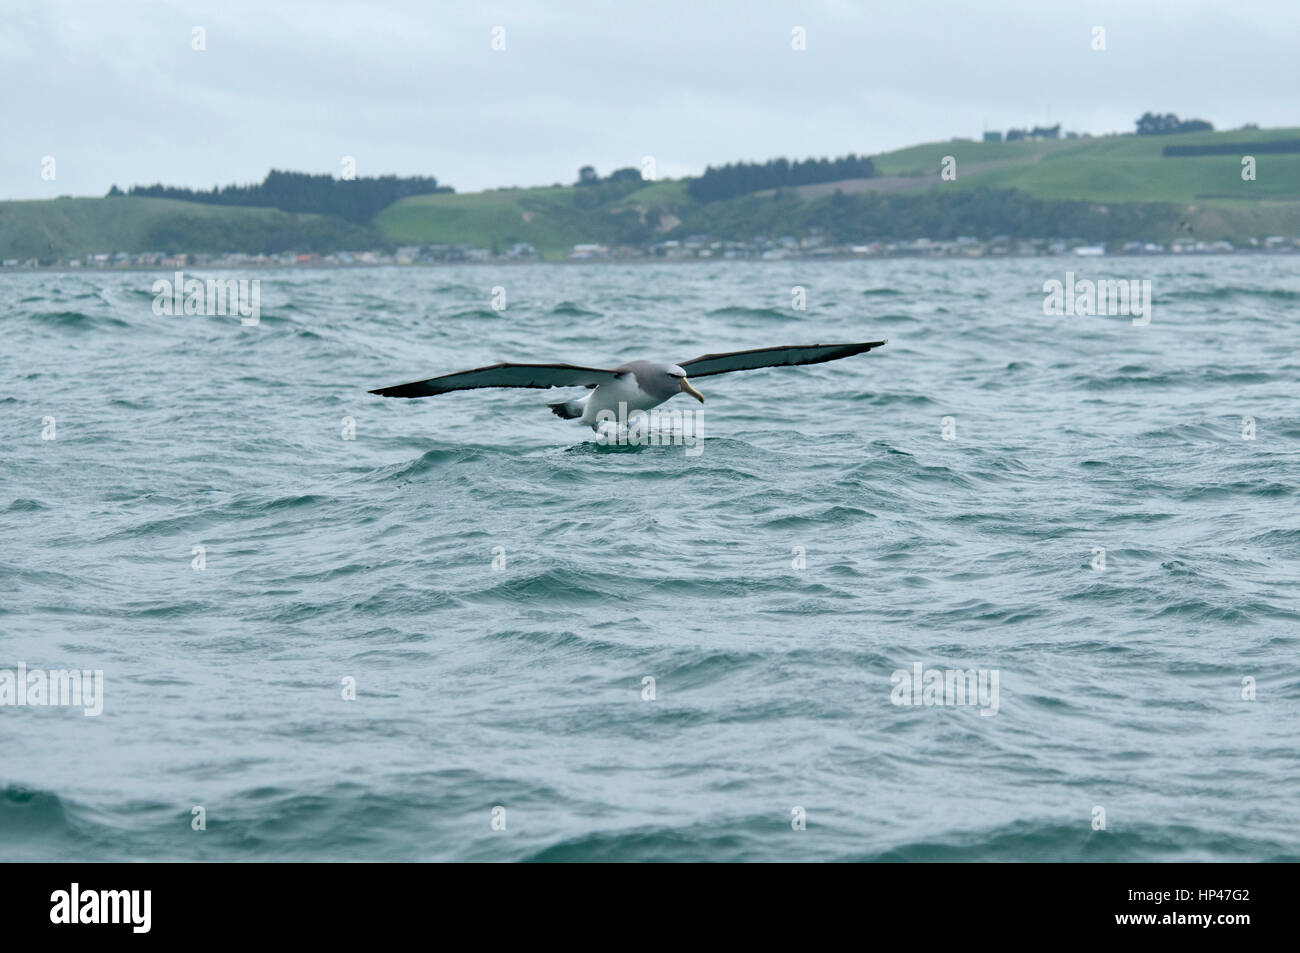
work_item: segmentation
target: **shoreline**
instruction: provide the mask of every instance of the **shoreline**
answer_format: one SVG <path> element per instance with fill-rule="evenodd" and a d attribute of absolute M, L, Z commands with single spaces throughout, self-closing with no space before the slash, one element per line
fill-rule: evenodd
<path fill-rule="evenodd" d="M 939 261 L 947 263 L 1034 259 L 1045 259 L 1087 262 L 1102 259 L 1208 258 L 1250 256 L 1290 256 L 1300 254 L 1300 246 L 1285 246 L 1271 249 L 1258 248 L 1206 251 L 1116 252 L 1099 255 L 1080 255 L 1069 252 L 1036 254 L 1008 253 L 977 255 L 908 253 L 869 254 L 801 255 L 770 259 L 755 257 L 643 257 L 584 259 L 540 259 L 520 260 L 502 259 L 435 262 L 306 262 L 302 263 L 264 262 L 197 262 L 180 265 L 21 265 L 0 267 L 0 276 L 27 273 L 99 274 L 106 273 L 173 273 L 178 270 L 203 271 L 292 271 L 477 267 L 584 266 L 744 264 L 767 265 L 831 262 L 857 262 L 914 260 Z"/>

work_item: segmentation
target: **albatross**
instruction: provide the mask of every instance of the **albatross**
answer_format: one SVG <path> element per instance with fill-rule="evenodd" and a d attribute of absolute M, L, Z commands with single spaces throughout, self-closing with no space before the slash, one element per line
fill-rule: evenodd
<path fill-rule="evenodd" d="M 816 364 L 849 357 L 885 345 L 885 341 L 846 344 L 780 346 L 705 355 L 676 365 L 638 359 L 610 369 L 567 364 L 500 363 L 412 382 L 374 389 L 368 393 L 395 398 L 419 398 L 463 390 L 500 387 L 545 389 L 555 387 L 586 387 L 592 391 L 587 396 L 548 404 L 553 413 L 564 419 L 577 419 L 599 433 L 601 424 L 618 414 L 621 405 L 623 419 L 639 411 L 646 412 L 682 392 L 703 403 L 705 398 L 688 379 L 771 367 Z"/>

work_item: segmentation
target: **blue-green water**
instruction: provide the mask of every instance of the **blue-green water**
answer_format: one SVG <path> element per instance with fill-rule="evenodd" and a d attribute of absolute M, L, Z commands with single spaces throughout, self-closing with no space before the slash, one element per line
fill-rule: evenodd
<path fill-rule="evenodd" d="M 103 715 L 56 707 L 0 706 L 0 856 L 6 859 L 1013 860 L 1300 859 L 1297 639 L 1300 629 L 1298 257 L 1092 260 L 800 262 L 260 272 L 262 320 L 153 314 L 152 273 L 2 274 L 0 288 L 0 667 L 103 670 Z M 374 387 L 502 360 L 559 360 L 606 366 L 634 357 L 679 361 L 720 349 L 880 339 L 887 348 L 832 364 L 703 378 L 705 443 L 698 457 L 672 446 L 609 451 L 544 407 L 563 392 L 479 391 L 405 402 L 366 395 Z M 1042 284 L 1070 270 L 1084 277 L 1151 279 L 1155 301 L 1149 327 L 1122 317 L 1045 317 Z M 997 715 L 975 706 L 894 705 L 891 674 L 923 668 L 997 671 Z M 792 286 L 807 288 L 807 311 L 792 310 Z M 491 308 L 493 286 L 506 288 L 507 310 Z"/>

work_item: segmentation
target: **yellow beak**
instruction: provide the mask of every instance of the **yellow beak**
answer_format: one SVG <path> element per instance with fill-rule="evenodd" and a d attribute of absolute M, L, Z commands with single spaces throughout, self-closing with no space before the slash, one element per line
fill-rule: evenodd
<path fill-rule="evenodd" d="M 699 402 L 704 403 L 704 395 L 694 388 L 684 376 L 681 380 L 680 391 L 696 398 Z"/>

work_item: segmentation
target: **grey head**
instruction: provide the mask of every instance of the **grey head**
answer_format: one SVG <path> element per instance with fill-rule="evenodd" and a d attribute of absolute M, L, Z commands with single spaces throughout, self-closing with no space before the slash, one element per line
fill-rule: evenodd
<path fill-rule="evenodd" d="M 618 373 L 630 373 L 634 375 L 638 386 L 642 391 L 660 400 L 667 400 L 678 393 L 683 392 L 695 397 L 703 404 L 704 398 L 687 380 L 685 369 L 677 365 L 646 361 L 632 361 L 613 369 Z"/>

